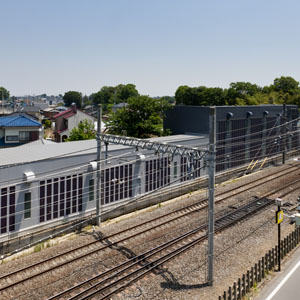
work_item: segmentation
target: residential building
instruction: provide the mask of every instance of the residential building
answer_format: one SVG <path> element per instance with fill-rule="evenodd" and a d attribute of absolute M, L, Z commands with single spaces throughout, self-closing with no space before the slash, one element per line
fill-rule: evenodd
<path fill-rule="evenodd" d="M 25 115 L 15 115 L 17 116 L 0 117 L 0 147 L 9 147 L 16 146 L 32 141 L 38 140 L 42 132 L 42 124 L 35 120 Z"/>
<path fill-rule="evenodd" d="M 29 105 L 28 105 L 24 107 L 20 107 L 18 110 L 18 112 L 23 112 L 33 116 L 39 120 L 39 122 L 42 122 L 42 118 L 41 109 L 39 106 Z"/>
<path fill-rule="evenodd" d="M 78 127 L 78 126 L 83 120 L 87 120 L 92 121 L 93 125 L 96 119 L 88 114 L 77 109 L 75 105 L 72 105 L 71 108 L 53 116 L 53 118 L 55 122 L 55 132 L 54 130 L 55 141 L 59 143 L 65 141 L 69 136 L 73 128 Z"/>

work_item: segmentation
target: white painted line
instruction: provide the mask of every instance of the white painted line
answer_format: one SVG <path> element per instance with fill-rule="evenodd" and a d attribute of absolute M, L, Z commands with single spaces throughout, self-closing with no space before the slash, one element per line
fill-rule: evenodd
<path fill-rule="evenodd" d="M 293 268 L 284 278 L 279 284 L 265 300 L 271 300 L 273 297 L 285 283 L 289 278 L 296 270 L 300 265 L 300 261 L 298 261 L 298 262 Z"/>

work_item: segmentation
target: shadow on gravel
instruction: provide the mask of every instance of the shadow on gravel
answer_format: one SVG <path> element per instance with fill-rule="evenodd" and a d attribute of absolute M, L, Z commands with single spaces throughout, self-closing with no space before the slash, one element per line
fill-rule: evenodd
<path fill-rule="evenodd" d="M 163 282 L 162 284 L 161 282 L 161 287 L 165 289 L 180 290 L 185 290 L 198 289 L 206 287 L 210 286 L 209 285 L 208 283 L 199 284 L 189 285 L 176 283 L 175 285 L 173 282 Z"/>
<path fill-rule="evenodd" d="M 198 289 L 208 286 L 208 283 L 189 285 L 184 284 L 180 284 L 174 275 L 167 268 L 161 267 L 156 267 L 150 272 L 157 276 L 161 276 L 165 282 L 161 282 L 161 287 L 165 289 L 179 290 L 183 290 Z M 105 245 L 108 245 L 110 248 L 119 252 L 128 259 L 133 259 L 138 255 L 130 249 L 124 246 L 121 246 L 117 244 L 113 244 L 108 238 L 106 238 L 104 234 L 98 231 L 93 233 L 94 238 L 100 241 Z M 146 269 L 149 269 L 153 267 L 152 263 L 146 259 L 143 259 L 143 256 L 139 256 L 139 266 L 143 266 L 147 265 Z"/>
<path fill-rule="evenodd" d="M 119 246 L 118 244 L 114 244 L 107 238 L 105 236 L 102 232 L 98 231 L 96 232 L 94 232 L 93 235 L 97 240 L 101 241 L 102 244 L 109 246 L 109 248 L 115 250 L 119 252 L 127 258 L 129 259 L 133 258 L 137 256 L 133 251 L 128 248 L 123 246 Z"/>

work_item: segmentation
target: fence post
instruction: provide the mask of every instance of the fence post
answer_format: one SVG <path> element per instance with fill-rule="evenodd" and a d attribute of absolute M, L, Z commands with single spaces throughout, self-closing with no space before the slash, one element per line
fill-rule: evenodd
<path fill-rule="evenodd" d="M 278 263 L 278 245 L 276 245 L 275 248 L 275 259 L 274 257 L 275 261 L 275 267 Z"/>
<path fill-rule="evenodd" d="M 218 300 L 222 300 L 222 296 L 219 296 Z"/>
<path fill-rule="evenodd" d="M 276 249 L 272 248 L 272 266 L 274 269 L 275 265 L 275 250 Z"/>
<path fill-rule="evenodd" d="M 251 281 L 250 279 L 251 286 L 250 284 L 251 288 L 254 286 L 254 270 L 252 266 L 251 268 L 251 274 L 250 272 L 251 276 Z"/>
<path fill-rule="evenodd" d="M 262 277 L 261 270 L 261 260 L 259 260 L 258 265 L 258 282 L 261 282 Z"/>
<path fill-rule="evenodd" d="M 242 292 L 242 296 L 245 296 L 246 292 L 246 279 L 245 274 L 243 274 L 242 279 L 242 283 L 243 287 Z"/>
<path fill-rule="evenodd" d="M 233 299 L 236 300 L 237 300 L 237 291 L 236 282 L 234 282 L 233 288 L 233 292 L 234 296 Z"/>
<path fill-rule="evenodd" d="M 265 278 L 265 259 L 266 258 L 262 257 L 262 279 Z"/>
<path fill-rule="evenodd" d="M 226 291 L 224 291 L 223 298 L 225 300 L 227 300 L 227 296 Z"/>
<path fill-rule="evenodd" d="M 239 277 L 238 282 L 238 294 L 237 299 L 240 300 L 241 300 L 242 297 L 241 292 L 241 280 Z"/>
<path fill-rule="evenodd" d="M 232 292 L 231 285 L 228 290 L 228 300 L 232 300 Z"/>
<path fill-rule="evenodd" d="M 247 279 L 246 292 L 249 292 L 250 288 L 250 273 L 248 269 L 247 272 Z"/>
<path fill-rule="evenodd" d="M 257 266 L 258 268 L 257 263 L 255 263 L 254 272 L 255 272 L 254 276 L 256 284 L 258 281 L 258 271 L 257 273 L 258 269 Z"/>
<path fill-rule="evenodd" d="M 283 251 L 284 253 L 284 241 L 282 240 L 280 245 L 281 247 L 281 259 L 283 259 L 284 255 Z"/>

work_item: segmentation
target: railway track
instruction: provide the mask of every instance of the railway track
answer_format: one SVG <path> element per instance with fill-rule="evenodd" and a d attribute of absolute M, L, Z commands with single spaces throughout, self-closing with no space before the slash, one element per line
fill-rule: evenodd
<path fill-rule="evenodd" d="M 96 295 L 99 300 L 108 299 L 115 294 L 120 292 L 127 287 L 151 272 L 158 269 L 162 265 L 203 241 L 207 239 L 207 224 L 202 224 L 201 226 L 169 241 L 134 257 L 129 260 L 122 263 L 74 286 L 47 299 L 48 300 L 64 299 L 73 300 L 85 300 L 90 299 Z M 261 198 L 250 202 L 240 207 L 233 211 L 222 216 L 215 220 L 215 232 L 218 233 L 235 224 L 251 216 L 274 203 L 274 201 L 266 198 L 297 184 L 299 184 L 295 189 L 300 189 L 300 178 L 286 185 L 266 194 Z M 279 196 L 283 198 L 293 191 L 287 191 Z"/>
<path fill-rule="evenodd" d="M 156 218 L 114 234 L 102 238 L 104 239 L 111 239 L 115 238 L 110 245 L 107 245 L 99 247 L 99 240 L 91 242 L 90 243 L 77 248 L 55 256 L 18 270 L 2 276 L 0 279 L 0 293 L 4 292 L 17 285 L 23 284 L 27 281 L 43 274 L 57 270 L 57 269 L 80 259 L 82 259 L 107 248 L 114 244 L 119 244 L 136 237 L 156 229 L 169 223 L 188 216 L 192 213 L 199 211 L 207 206 L 207 199 L 202 199 L 202 200 L 194 204 L 177 210 L 160 217 Z M 280 173 L 276 172 L 262 179 L 257 180 L 246 185 L 238 189 L 231 189 L 218 195 L 216 202 L 221 202 L 231 197 L 261 185 L 270 181 L 270 178 L 276 175 L 276 179 L 282 177 L 291 172 L 298 171 L 300 166 L 292 166 Z M 138 232 L 130 233 L 133 231 L 138 231 Z M 81 253 L 84 249 L 85 253 Z"/>
<path fill-rule="evenodd" d="M 152 249 L 137 256 L 83 282 L 48 299 L 49 300 L 61 299 L 78 300 L 90 299 L 96 295 L 98 299 L 108 299 L 113 295 L 120 292 L 125 288 L 151 272 L 158 269 L 162 265 L 203 241 L 207 239 L 207 225 L 204 224 L 199 227 Z M 253 201 L 228 214 L 217 219 L 215 223 L 215 231 L 219 232 L 252 215 L 258 211 L 272 204 L 272 200 L 266 198 Z"/>

